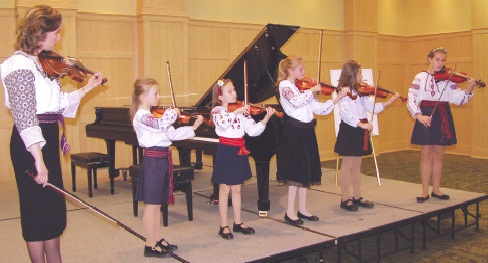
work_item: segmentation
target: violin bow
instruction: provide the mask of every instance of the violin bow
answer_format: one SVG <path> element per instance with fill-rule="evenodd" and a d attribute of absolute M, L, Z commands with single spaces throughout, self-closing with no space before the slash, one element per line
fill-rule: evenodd
<path fill-rule="evenodd" d="M 441 94 L 434 107 L 429 118 L 432 118 L 433 114 L 437 107 L 439 102 L 442 97 L 443 93 L 447 87 L 454 73 L 457 66 L 457 64 L 455 64 L 455 65 L 451 72 L 450 73 L 449 77 L 444 88 L 442 89 Z"/>
<path fill-rule="evenodd" d="M 173 108 L 176 108 L 176 103 L 175 99 L 174 90 L 173 88 L 171 75 L 170 68 L 170 62 L 168 61 L 166 61 L 167 65 L 167 70 L 169 85 L 171 93 L 172 99 Z"/>
<path fill-rule="evenodd" d="M 381 184 L 377 159 L 374 147 L 373 136 L 373 132 L 371 132 L 369 138 L 371 143 L 373 158 L 374 156 L 374 161 L 375 165 L 377 178 L 378 182 L 378 185 L 381 186 Z M 373 125 L 374 116 L 375 112 L 376 98 L 377 87 L 379 86 L 379 82 L 381 74 L 381 71 L 378 71 L 378 76 L 377 85 L 373 87 L 375 87 L 374 94 L 374 98 L 373 111 L 371 115 L 371 122 Z"/>
<path fill-rule="evenodd" d="M 318 68 L 317 79 L 317 83 L 320 84 L 321 66 L 322 47 L 322 45 L 323 31 L 321 28 L 320 32 L 319 43 L 318 62 Z M 319 96 L 320 96 L 321 91 L 320 93 L 320 91 L 315 94 Z"/>
<path fill-rule="evenodd" d="M 248 98 L 248 75 L 247 60 L 244 60 L 243 65 L 243 73 L 244 79 L 243 77 L 244 85 L 244 103 L 242 104 L 247 105 L 249 103 Z"/>
<path fill-rule="evenodd" d="M 128 232 L 132 234 L 140 239 L 145 242 L 146 238 L 129 227 L 96 207 L 93 206 L 73 194 L 66 191 L 50 183 L 46 183 L 46 185 L 59 194 L 66 196 L 76 201 L 83 206 L 89 209 L 111 222 L 121 227 Z M 189 262 L 183 259 L 173 252 L 170 251 L 170 255 L 175 259 L 181 262 Z M 30 170 L 25 170 L 25 174 L 33 179 L 37 176 Z"/>

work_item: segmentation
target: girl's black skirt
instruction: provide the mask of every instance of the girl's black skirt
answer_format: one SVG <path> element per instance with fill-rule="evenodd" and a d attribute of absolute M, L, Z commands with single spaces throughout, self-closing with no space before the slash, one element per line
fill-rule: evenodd
<path fill-rule="evenodd" d="M 66 227 L 66 204 L 64 196 L 58 193 L 49 187 L 43 187 L 35 182 L 32 178 L 26 175 L 25 171 L 28 170 L 36 174 L 36 170 L 33 157 L 26 149 L 26 147 L 19 134 L 16 127 L 14 125 L 10 143 L 10 152 L 18 189 L 19 197 L 22 233 L 24 240 L 28 242 L 41 241 L 49 240 L 61 236 Z M 43 158 L 48 172 L 48 182 L 53 185 L 61 189 L 64 189 L 60 163 L 59 128 L 58 123 L 48 123 L 39 125 L 46 143 L 42 149 Z"/>
<path fill-rule="evenodd" d="M 169 199 L 170 187 L 170 181 L 168 167 L 169 163 L 167 157 L 156 157 L 144 156 L 142 159 L 140 174 L 136 192 L 136 200 L 142 201 L 146 204 L 157 205 L 167 204 Z M 147 150 L 162 151 L 167 151 L 168 147 L 155 146 L 153 147 L 148 147 Z"/>
<path fill-rule="evenodd" d="M 311 123 L 303 123 L 291 117 L 285 116 L 284 126 L 281 143 L 277 153 L 278 179 L 285 181 L 290 185 L 300 187 L 310 187 L 311 185 L 320 184 L 322 174 L 317 141 L 315 130 L 316 122 L 315 118 Z"/>
<path fill-rule="evenodd" d="M 334 151 L 341 156 L 364 156 L 372 154 L 371 142 L 368 138 L 367 149 L 365 152 L 363 148 L 364 144 L 364 136 L 365 130 L 359 127 L 353 127 L 341 121 L 337 138 L 335 146 Z"/>
<path fill-rule="evenodd" d="M 251 178 L 252 174 L 250 167 L 248 155 L 239 155 L 237 154 L 240 148 L 240 147 L 221 144 L 219 142 L 216 154 L 215 161 L 211 182 L 217 184 L 236 185 L 243 184 L 247 180 Z"/>
<path fill-rule="evenodd" d="M 441 128 L 441 120 L 439 110 L 435 109 L 431 122 L 431 126 L 427 128 L 417 120 L 416 120 L 412 134 L 411 140 L 411 144 L 422 145 L 453 145 L 457 143 L 456 131 L 455 130 L 453 118 L 450 107 L 448 104 L 445 106 L 446 115 L 449 127 L 451 132 L 452 138 L 446 139 L 448 138 L 441 139 L 443 135 Z M 420 108 L 423 115 L 430 116 L 435 106 L 430 106 L 426 107 L 422 106 Z"/>

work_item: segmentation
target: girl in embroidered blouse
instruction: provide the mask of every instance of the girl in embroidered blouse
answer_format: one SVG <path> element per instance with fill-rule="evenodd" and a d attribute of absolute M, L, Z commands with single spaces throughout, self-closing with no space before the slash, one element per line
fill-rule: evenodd
<path fill-rule="evenodd" d="M 279 74 L 277 84 L 279 86 L 280 102 L 286 114 L 280 149 L 278 150 L 277 159 L 279 177 L 287 182 L 289 186 L 288 191 L 288 207 L 284 217 L 285 221 L 291 224 L 298 225 L 304 224 L 302 219 L 313 221 L 319 221 L 318 217 L 308 212 L 306 208 L 306 198 L 307 190 L 311 185 L 320 184 L 322 174 L 320 160 L 316 135 L 315 131 L 316 121 L 313 114 L 325 115 L 331 113 L 334 107 L 334 103 L 346 95 L 341 92 L 338 93 L 338 97 L 333 100 L 329 100 L 324 103 L 318 101 L 314 94 L 321 90 L 320 84 L 301 93 L 295 84 L 296 80 L 304 77 L 305 72 L 303 59 L 298 56 L 289 56 L 281 61 L 279 65 Z M 298 213 L 295 213 L 294 205 L 297 191 L 298 191 L 299 202 Z"/>
<path fill-rule="evenodd" d="M 339 105 L 341 121 L 334 151 L 343 157 L 341 166 L 340 179 L 342 194 L 342 198 L 340 203 L 340 207 L 349 211 L 357 211 L 359 207 L 370 208 L 374 208 L 374 203 L 366 200 L 362 198 L 360 187 L 360 169 L 362 160 L 362 156 L 371 154 L 372 150 L 369 138 L 370 134 L 373 130 L 373 126 L 367 118 L 367 112 L 378 113 L 382 111 L 389 105 L 401 96 L 397 92 L 386 102 L 374 104 L 369 98 L 369 96 L 360 96 L 357 88 L 358 84 L 362 82 L 362 76 L 360 64 L 354 60 L 350 60 L 343 65 L 338 84 L 338 86 L 345 93 L 351 92 L 351 96 L 346 96 L 340 100 Z M 353 187 L 353 196 L 351 197 L 349 189 L 351 182 Z"/>
<path fill-rule="evenodd" d="M 219 142 L 215 159 L 214 168 L 211 181 L 215 184 L 219 184 L 219 209 L 221 220 L 220 228 L 218 234 L 224 239 L 232 239 L 233 235 L 228 225 L 227 216 L 229 192 L 232 192 L 232 205 L 234 213 L 234 218 L 233 231 L 242 233 L 247 235 L 256 233 L 254 229 L 244 224 L 241 219 L 241 186 L 246 180 L 250 179 L 252 174 L 250 168 L 248 156 L 249 152 L 245 149 L 243 136 L 247 133 L 250 136 L 259 136 L 264 130 L 266 124 L 275 111 L 269 107 L 266 110 L 266 114 L 262 120 L 257 123 L 249 116 L 250 110 L 250 106 L 246 105 L 231 112 L 227 110 L 228 105 L 236 102 L 237 95 L 235 89 L 231 80 L 226 79 L 216 81 L 212 88 L 212 110 L 211 112 L 216 132 L 219 137 Z"/>
<path fill-rule="evenodd" d="M 157 118 L 150 112 L 151 106 L 158 106 L 159 94 L 159 85 L 156 80 L 148 78 L 139 78 L 134 84 L 130 109 L 130 115 L 134 129 L 136 133 L 139 145 L 144 148 L 138 185 L 136 192 L 136 200 L 143 201 L 145 205 L 143 220 L 144 227 L 146 234 L 146 243 L 144 251 L 144 257 L 165 257 L 170 256 L 170 251 L 178 249 L 176 245 L 169 244 L 165 239 L 161 237 L 160 216 L 161 218 L 160 208 L 163 203 L 173 204 L 174 202 L 171 168 L 172 168 L 171 153 L 169 147 L 174 140 L 183 140 L 195 136 L 194 131 L 203 123 L 203 118 L 200 114 L 193 125 L 175 129 L 172 125 L 176 120 L 179 113 L 178 109 L 167 108 L 161 118 Z"/>
<path fill-rule="evenodd" d="M 474 86 L 477 80 L 472 79 L 469 81 L 466 89 L 462 91 L 455 82 L 441 81 L 437 82 L 434 78 L 434 73 L 443 69 L 446 63 L 447 51 L 442 47 L 431 50 L 428 55 L 429 68 L 425 71 L 418 73 L 410 86 L 408 96 L 408 109 L 411 114 L 416 120 L 411 139 L 412 144 L 421 145 L 421 175 L 422 191 L 421 195 L 417 197 L 417 202 L 422 203 L 429 199 L 429 185 L 431 177 L 432 179 L 432 189 L 431 196 L 443 200 L 448 200 L 451 196 L 441 193 L 440 186 L 445 146 L 457 144 L 457 140 L 453 119 L 449 104 L 461 105 L 466 104 L 472 99 Z"/>
<path fill-rule="evenodd" d="M 32 262 L 61 262 L 60 243 L 60 238 L 66 226 L 66 205 L 64 197 L 60 195 L 51 189 L 41 187 L 37 184 L 45 185 L 49 183 L 63 190 L 63 182 L 60 163 L 59 122 L 64 130 L 64 117 L 74 118 L 81 100 L 88 92 L 101 84 L 102 76 L 98 71 L 88 80 L 85 86 L 71 92 L 62 91 L 59 79 L 52 79 L 46 74 L 39 61 L 37 55 L 43 50 L 52 51 L 59 40 L 62 23 L 62 17 L 59 11 L 45 5 L 38 5 L 27 10 L 26 14 L 17 27 L 14 47 L 17 51 L 1 64 L 1 73 L 3 85 L 5 89 L 5 105 L 10 111 L 14 121 L 10 145 L 10 154 L 15 173 L 19 195 L 22 232 Z M 70 148 L 63 133 L 61 143 L 63 153 L 67 153 Z M 35 182 L 25 174 L 27 169 L 37 174 Z"/>

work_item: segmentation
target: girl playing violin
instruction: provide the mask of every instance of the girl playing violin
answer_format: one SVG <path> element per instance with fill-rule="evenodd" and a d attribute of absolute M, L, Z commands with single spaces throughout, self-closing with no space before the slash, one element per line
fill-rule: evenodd
<path fill-rule="evenodd" d="M 289 186 L 288 191 L 288 206 L 284 217 L 285 221 L 291 224 L 298 225 L 303 224 L 302 218 L 312 221 L 319 221 L 318 217 L 308 212 L 306 208 L 306 197 L 307 189 L 312 185 L 321 183 L 321 178 L 322 174 L 321 169 L 320 159 L 315 131 L 316 121 L 314 114 L 326 115 L 333 111 L 334 103 L 347 94 L 340 92 L 336 99 L 325 102 L 320 102 L 315 98 L 314 93 L 321 90 L 320 84 L 302 92 L 298 88 L 295 84 L 297 80 L 303 79 L 305 72 L 303 59 L 298 56 L 289 56 L 281 61 L 279 65 L 279 72 L 277 85 L 279 85 L 280 101 L 286 115 L 284 116 L 285 120 L 280 149 L 277 155 L 278 171 L 279 177 L 287 182 Z M 299 202 L 298 214 L 294 207 L 297 192 L 298 190 Z"/>
<path fill-rule="evenodd" d="M 470 79 L 467 87 L 464 91 L 460 89 L 456 83 L 448 81 L 441 81 L 437 82 L 434 78 L 435 72 L 442 70 L 445 64 L 447 55 L 447 51 L 442 47 L 431 50 L 428 55 L 429 68 L 425 71 L 418 73 L 415 77 L 409 89 L 407 108 L 416 120 L 411 139 L 412 144 L 421 145 L 421 173 L 422 191 L 421 195 L 417 197 L 417 202 L 422 203 L 429 199 L 429 182 L 432 177 L 432 191 L 431 196 L 439 199 L 446 200 L 450 198 L 449 195 L 443 194 L 440 190 L 440 185 L 442 170 L 444 150 L 446 145 L 453 145 L 457 143 L 455 128 L 449 104 L 461 105 L 466 104 L 471 100 L 473 95 L 472 91 L 476 83 L 476 79 Z"/>
<path fill-rule="evenodd" d="M 144 148 L 139 181 L 137 187 L 135 199 L 145 203 L 143 222 L 146 235 L 146 243 L 144 251 L 144 257 L 168 257 L 171 250 L 176 250 L 177 246 L 168 243 L 161 235 L 160 219 L 161 215 L 160 209 L 162 204 L 166 203 L 170 204 L 174 203 L 174 197 L 172 193 L 172 169 L 171 152 L 169 149 L 172 140 L 183 140 L 195 136 L 194 131 L 202 124 L 203 118 L 200 114 L 192 126 L 187 126 L 176 129 L 171 125 L 176 121 L 179 110 L 177 109 L 168 108 L 160 118 L 155 117 L 150 111 L 151 107 L 158 105 L 159 95 L 159 85 L 156 80 L 148 78 L 142 78 L 135 81 L 130 108 L 130 115 L 134 129 L 136 133 L 139 145 Z"/>
<path fill-rule="evenodd" d="M 245 149 L 243 136 L 247 133 L 250 136 L 258 136 L 264 131 L 266 123 L 274 113 L 274 109 L 267 107 L 265 117 L 261 121 L 257 123 L 249 116 L 250 110 L 250 105 L 245 105 L 236 109 L 232 112 L 228 112 L 228 105 L 236 102 L 236 92 L 231 80 L 226 79 L 216 81 L 212 88 L 212 110 L 211 112 L 216 132 L 219 137 L 219 142 L 216 154 L 211 182 L 220 185 L 219 196 L 219 209 L 221 220 L 220 228 L 218 234 L 224 239 L 232 239 L 233 235 L 228 225 L 227 217 L 228 201 L 229 194 L 232 190 L 232 205 L 234 213 L 234 218 L 233 231 L 248 235 L 256 233 L 254 229 L 244 224 L 241 219 L 241 186 L 246 180 L 250 179 L 252 174 L 250 168 L 248 156 L 249 152 Z"/>
<path fill-rule="evenodd" d="M 370 134 L 373 130 L 373 125 L 367 120 L 367 112 L 378 113 L 384 110 L 384 108 L 400 97 L 397 91 L 388 102 L 375 104 L 369 100 L 368 95 L 364 95 L 358 91 L 358 86 L 362 80 L 362 76 L 360 64 L 354 60 L 350 60 L 343 65 L 338 85 L 344 93 L 351 93 L 351 96 L 346 96 L 340 100 L 339 105 L 341 121 L 335 147 L 335 152 L 343 156 L 340 174 L 340 180 L 342 195 L 340 207 L 348 211 L 357 211 L 358 207 L 372 208 L 375 204 L 362 198 L 360 187 L 360 169 L 363 156 L 372 154 L 372 150 L 369 138 Z M 349 190 L 351 182 L 353 187 L 353 196 L 351 196 Z"/>

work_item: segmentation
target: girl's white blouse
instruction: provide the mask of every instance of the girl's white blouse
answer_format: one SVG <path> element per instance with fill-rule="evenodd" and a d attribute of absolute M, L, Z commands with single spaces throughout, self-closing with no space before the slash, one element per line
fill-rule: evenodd
<path fill-rule="evenodd" d="M 250 116 L 245 116 L 241 113 L 237 114 L 230 112 L 225 108 L 221 106 L 216 106 L 211 112 L 216 133 L 221 137 L 234 138 L 242 138 L 246 133 L 251 137 L 260 135 L 264 131 L 265 127 L 261 122 L 256 123 Z"/>

